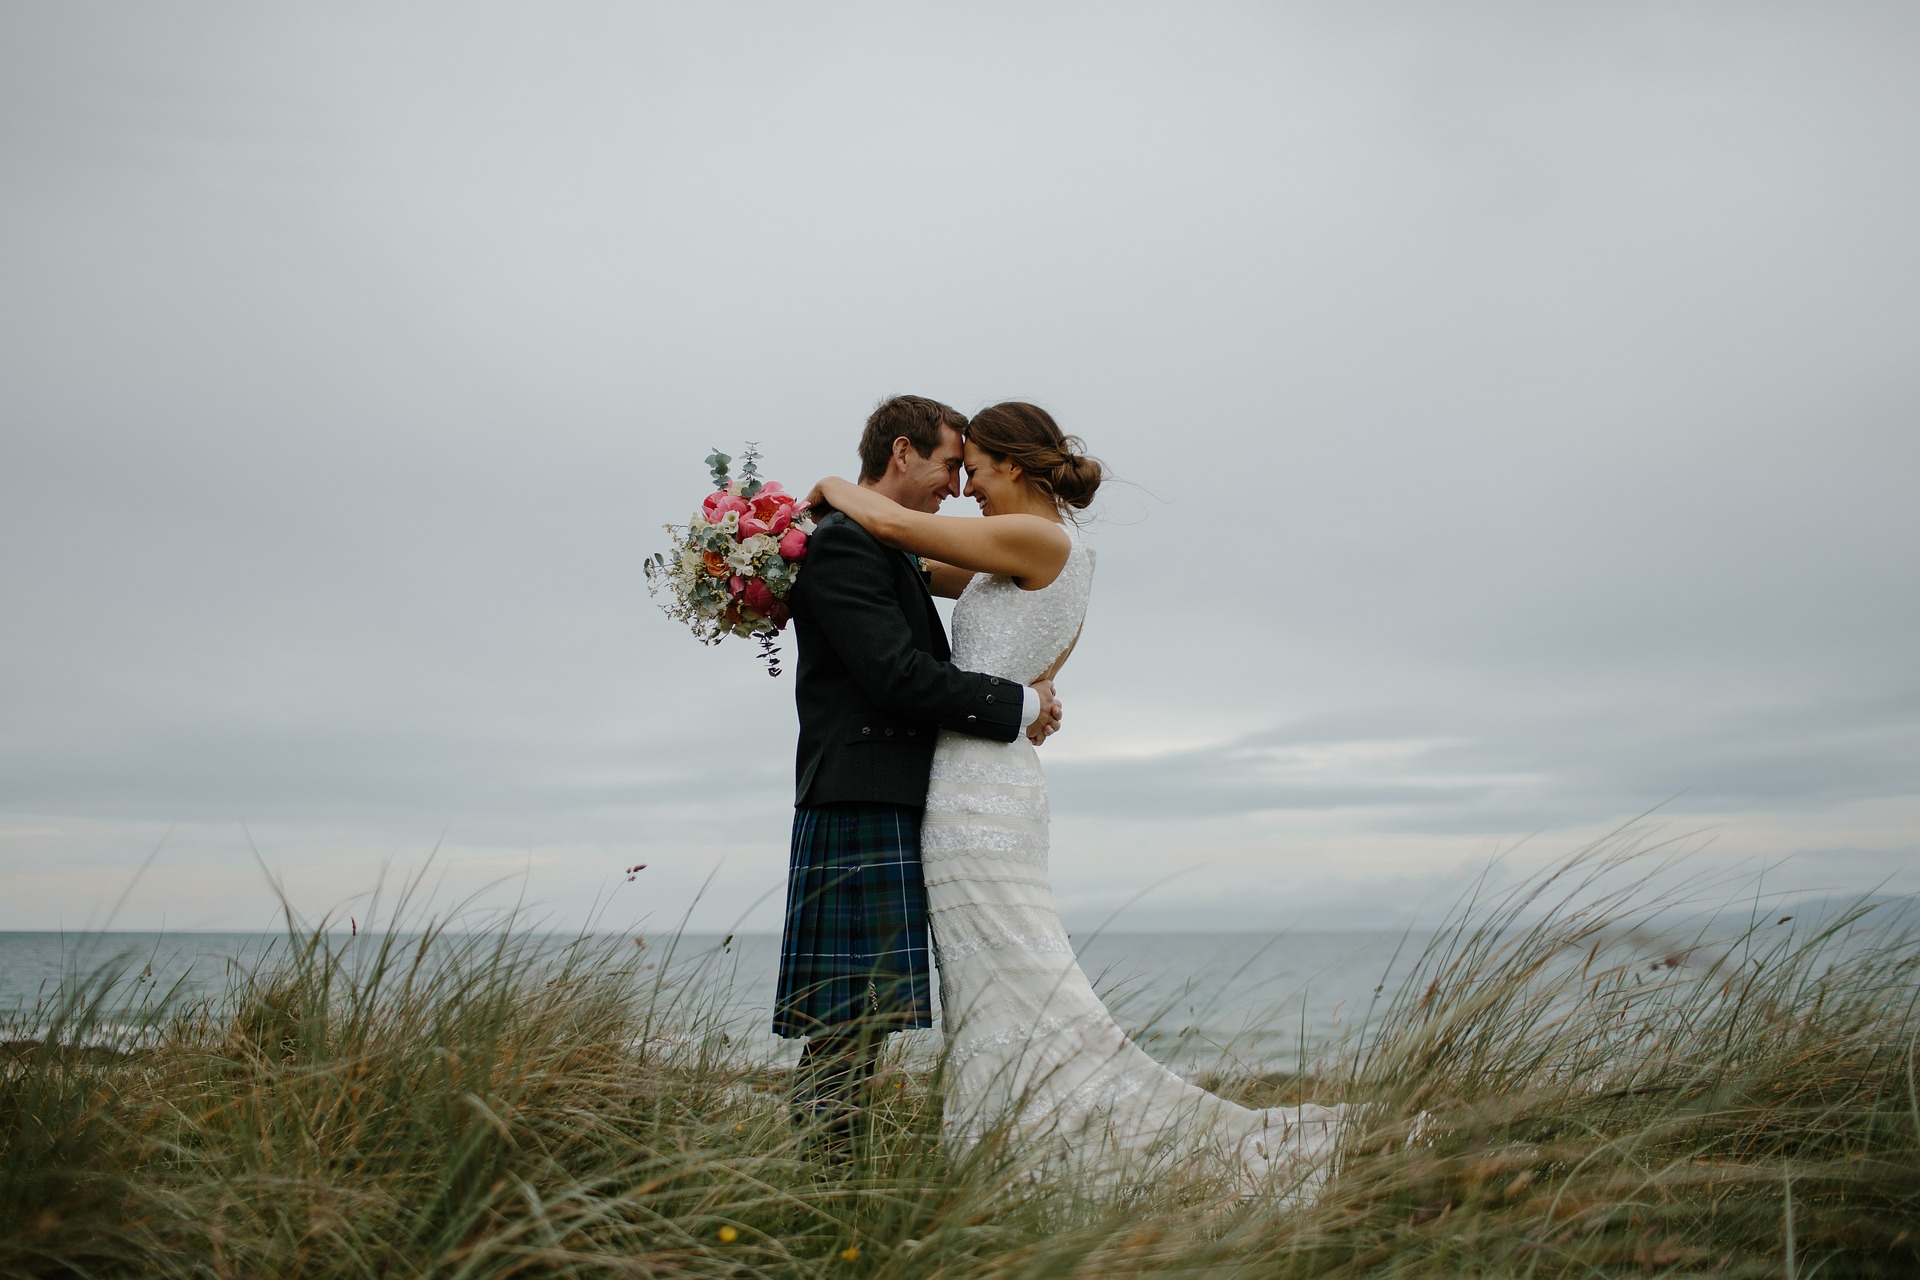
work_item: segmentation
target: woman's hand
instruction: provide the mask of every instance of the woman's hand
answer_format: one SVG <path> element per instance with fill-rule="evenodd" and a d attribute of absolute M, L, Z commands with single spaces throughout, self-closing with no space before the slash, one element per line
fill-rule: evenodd
<path fill-rule="evenodd" d="M 899 547 L 899 517 L 906 511 L 896 502 L 872 489 L 860 486 L 838 476 L 828 476 L 820 480 L 809 494 L 821 513 L 837 510 L 853 520 L 886 545 Z"/>
<path fill-rule="evenodd" d="M 1055 693 L 1055 689 L 1051 677 L 1042 677 L 1031 685 L 1040 696 L 1040 712 L 1026 731 L 1027 738 L 1035 746 L 1041 746 L 1051 734 L 1058 731 L 1063 717 L 1063 708 Z"/>
<path fill-rule="evenodd" d="M 851 488 L 851 483 L 838 476 L 829 476 L 821 479 L 807 494 L 806 499 L 814 516 L 820 518 L 841 507 L 831 499 L 830 491 L 843 486 Z"/>

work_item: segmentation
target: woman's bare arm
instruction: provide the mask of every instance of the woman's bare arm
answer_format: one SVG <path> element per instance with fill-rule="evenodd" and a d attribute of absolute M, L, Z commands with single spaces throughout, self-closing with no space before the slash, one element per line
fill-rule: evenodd
<path fill-rule="evenodd" d="M 956 569 L 1012 576 L 1022 588 L 1037 589 L 1052 583 L 1064 566 L 1072 545 L 1061 525 L 1040 516 L 1017 513 L 980 518 L 948 517 L 913 511 L 880 494 L 837 477 L 827 477 L 816 486 L 813 495 L 848 515 L 885 544 L 940 561 Z"/>
<path fill-rule="evenodd" d="M 934 596 L 956 600 L 975 575 L 975 571 L 961 568 L 938 561 L 924 558 L 928 573 L 929 589 Z"/>

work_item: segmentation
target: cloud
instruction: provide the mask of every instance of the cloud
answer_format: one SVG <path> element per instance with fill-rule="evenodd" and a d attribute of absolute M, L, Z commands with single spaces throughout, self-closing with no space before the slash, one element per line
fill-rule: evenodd
<path fill-rule="evenodd" d="M 1408 832 L 1513 834 L 1529 828 L 1660 805 L 1665 812 L 1788 811 L 1920 794 L 1920 698 L 1907 695 L 1867 701 L 1790 702 L 1732 707 L 1630 707 L 1544 716 L 1514 712 L 1496 724 L 1476 710 L 1411 712 L 1396 737 L 1391 713 L 1329 717 L 1244 735 L 1217 745 L 1115 759 L 1073 759 L 1051 767 L 1058 811 L 1157 819 L 1333 809 L 1349 810 L 1356 829 Z M 1432 734 L 1442 724 L 1461 736 Z"/>
<path fill-rule="evenodd" d="M 43 6 L 0 18 L 0 606 L 0 815 L 56 836 L 4 845 L 17 922 L 42 916 L 177 823 L 212 887 L 251 873 L 239 821 L 291 856 L 338 860 L 312 891 L 346 893 L 377 850 L 416 851 L 449 830 L 448 857 L 481 869 L 540 848 L 555 902 L 584 913 L 600 874 L 637 848 L 666 851 L 680 893 L 724 862 L 726 896 L 749 900 L 782 872 L 793 732 L 790 688 L 760 675 L 745 647 L 700 650 L 650 606 L 636 568 L 703 484 L 706 449 L 755 438 L 791 488 L 850 466 L 859 420 L 880 395 L 911 389 L 970 408 L 1013 395 L 1044 401 L 1112 467 L 1092 614 L 1065 678 L 1069 728 L 1049 749 L 1067 893 L 1091 893 L 1079 868 L 1185 840 L 1208 901 L 1241 900 L 1284 851 L 1339 850 L 1319 900 L 1353 901 L 1539 827 L 1583 831 L 1666 801 L 1758 849 L 1910 847 L 1910 814 L 1858 834 L 1858 814 L 1913 793 L 1917 410 L 1909 337 L 1920 327 L 1920 178 L 1885 159 L 1920 148 L 1908 6 L 1675 10 L 1154 8 L 762 10 L 750 24 L 705 8 L 554 6 L 490 13 L 436 7 L 293 14 L 220 4 L 185 14 Z"/>

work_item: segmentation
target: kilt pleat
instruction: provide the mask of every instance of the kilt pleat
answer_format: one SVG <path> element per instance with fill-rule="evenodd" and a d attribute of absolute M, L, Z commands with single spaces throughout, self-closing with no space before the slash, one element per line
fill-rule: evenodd
<path fill-rule="evenodd" d="M 920 855 L 920 808 L 871 802 L 839 802 L 796 808 L 792 834 L 787 903 L 773 1025 L 775 1035 L 797 1037 L 819 1034 L 844 1024 L 871 1019 L 892 1030 L 931 1026 L 930 969 L 925 890 Z"/>

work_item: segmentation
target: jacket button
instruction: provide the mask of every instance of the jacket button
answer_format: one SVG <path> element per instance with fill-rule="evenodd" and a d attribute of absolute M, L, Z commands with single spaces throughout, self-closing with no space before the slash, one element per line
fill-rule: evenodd
<path fill-rule="evenodd" d="M 887 727 L 884 731 L 886 736 L 893 736 L 895 730 L 891 727 Z"/>
<path fill-rule="evenodd" d="M 999 678 L 994 677 L 990 677 L 990 685 L 997 686 L 1000 682 Z"/>
<path fill-rule="evenodd" d="M 907 736 L 917 736 L 917 727 L 909 727 L 907 730 Z"/>
<path fill-rule="evenodd" d="M 871 731 L 871 726 L 863 726 L 861 730 L 863 735 L 870 735 Z"/>
<path fill-rule="evenodd" d="M 994 695 L 990 693 L 985 696 L 985 701 L 990 704 L 994 702 Z"/>
<path fill-rule="evenodd" d="M 967 714 L 966 720 L 970 723 L 977 721 L 977 715 L 971 714 Z"/>

